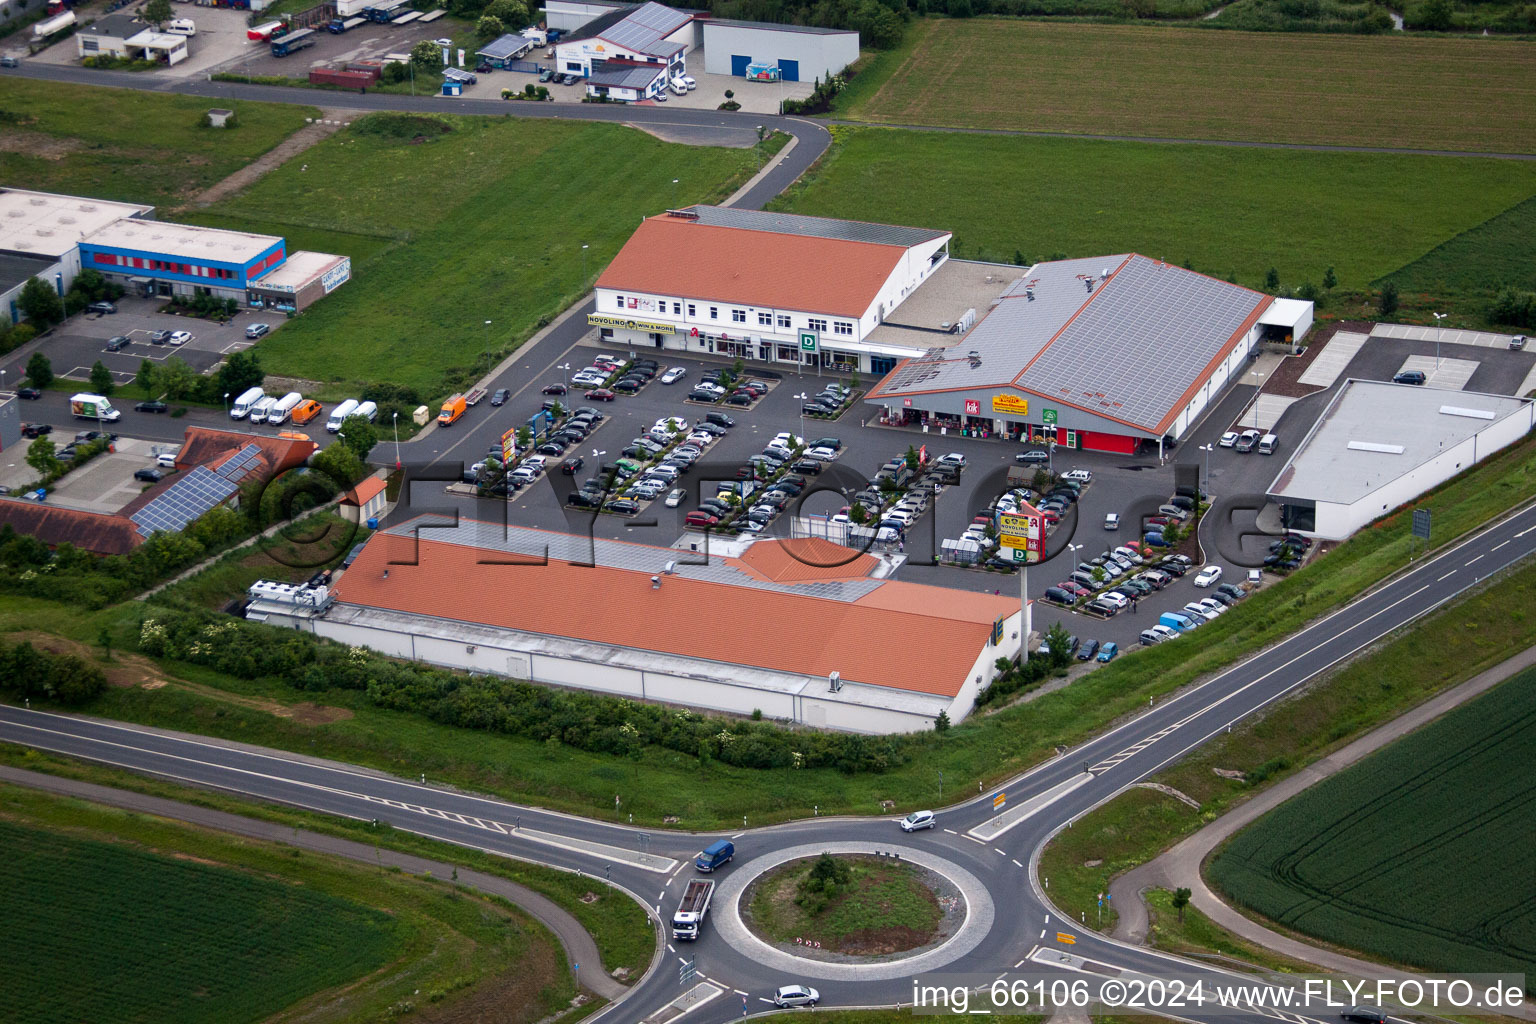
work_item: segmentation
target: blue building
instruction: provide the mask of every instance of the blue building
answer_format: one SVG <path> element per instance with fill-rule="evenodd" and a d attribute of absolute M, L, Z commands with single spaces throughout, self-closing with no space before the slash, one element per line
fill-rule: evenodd
<path fill-rule="evenodd" d="M 89 234 L 79 242 L 81 267 L 93 268 L 141 295 L 206 295 L 237 300 L 243 304 L 253 283 L 287 260 L 285 241 L 282 237 L 133 218 L 118 220 Z"/>

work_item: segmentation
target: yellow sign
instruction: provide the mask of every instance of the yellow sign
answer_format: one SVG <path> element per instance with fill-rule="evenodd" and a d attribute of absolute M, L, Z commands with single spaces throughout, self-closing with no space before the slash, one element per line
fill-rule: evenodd
<path fill-rule="evenodd" d="M 588 315 L 588 322 L 590 326 L 634 330 L 663 334 L 676 334 L 676 326 L 671 324 L 624 318 L 593 313 Z"/>
<path fill-rule="evenodd" d="M 1039 524 L 1039 518 L 1028 515 L 1004 513 L 1000 517 L 1000 532 L 1005 535 L 1016 535 L 1022 537 L 1033 537 L 1038 534 Z"/>
<path fill-rule="evenodd" d="M 1010 393 L 995 394 L 991 400 L 993 412 L 1022 416 L 1028 416 L 1029 406 L 1028 400 Z"/>
<path fill-rule="evenodd" d="M 1075 936 L 1067 933 L 1058 932 L 1056 936 L 1058 942 L 1065 944 L 1075 944 L 1076 942 Z"/>
<path fill-rule="evenodd" d="M 1006 793 L 1000 792 L 993 797 L 994 809 L 995 810 L 1001 809 L 1006 803 Z"/>

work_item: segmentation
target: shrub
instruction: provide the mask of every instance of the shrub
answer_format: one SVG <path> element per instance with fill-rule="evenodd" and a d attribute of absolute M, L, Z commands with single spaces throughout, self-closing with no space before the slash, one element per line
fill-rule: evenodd
<path fill-rule="evenodd" d="M 1536 327 L 1536 292 L 1522 291 L 1512 288 L 1503 288 L 1498 292 L 1488 310 L 1488 319 L 1494 323 L 1525 327 Z"/>

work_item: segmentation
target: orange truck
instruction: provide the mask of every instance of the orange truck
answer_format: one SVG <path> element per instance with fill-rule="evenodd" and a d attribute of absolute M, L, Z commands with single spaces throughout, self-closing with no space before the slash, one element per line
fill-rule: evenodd
<path fill-rule="evenodd" d="M 466 397 L 462 394 L 454 394 L 442 404 L 438 422 L 440 426 L 446 426 L 455 422 L 465 413 L 467 406 Z"/>

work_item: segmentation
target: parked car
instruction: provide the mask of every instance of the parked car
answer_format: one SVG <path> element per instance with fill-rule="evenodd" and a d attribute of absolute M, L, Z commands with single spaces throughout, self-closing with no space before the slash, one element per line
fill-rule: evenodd
<path fill-rule="evenodd" d="M 101 315 L 114 314 L 118 311 L 116 307 L 112 302 L 106 301 L 97 301 L 89 304 L 85 307 L 85 312 L 94 313 Z"/>
<path fill-rule="evenodd" d="M 155 400 L 141 402 L 136 404 L 135 410 L 140 412 L 155 413 L 167 413 L 168 407 L 166 402 Z"/>
<path fill-rule="evenodd" d="M 136 471 L 133 475 L 135 480 L 151 483 L 157 483 L 162 479 L 162 475 L 157 469 L 149 468 L 145 468 Z"/>
<path fill-rule="evenodd" d="M 1398 372 L 1392 379 L 1392 382 L 1402 384 L 1418 386 L 1424 385 L 1428 380 L 1425 372 L 1413 370 Z"/>
<path fill-rule="evenodd" d="M 1219 447 L 1230 448 L 1234 446 L 1239 438 L 1239 433 L 1235 431 L 1226 431 L 1221 436 L 1218 442 Z"/>
<path fill-rule="evenodd" d="M 1100 648 L 1096 660 L 1101 663 L 1109 663 L 1118 653 L 1118 645 L 1114 642 L 1104 642 Z"/>
<path fill-rule="evenodd" d="M 1242 432 L 1236 441 L 1234 446 L 1236 451 L 1240 453 L 1244 453 L 1251 452 L 1257 444 L 1262 435 L 1259 431 L 1250 429 Z"/>
<path fill-rule="evenodd" d="M 130 337 L 124 336 L 114 336 L 106 342 L 105 350 L 109 352 L 117 352 L 127 348 L 131 341 Z"/>
<path fill-rule="evenodd" d="M 166 344 L 170 339 L 172 332 L 166 329 L 159 329 L 150 332 L 149 339 L 152 344 L 161 345 Z"/>
<path fill-rule="evenodd" d="M 584 460 L 579 454 L 568 458 L 563 461 L 561 465 L 561 473 L 564 475 L 573 476 L 584 466 Z"/>
<path fill-rule="evenodd" d="M 39 400 L 42 396 L 42 391 L 35 387 L 25 386 L 17 389 L 17 394 L 20 399 L 29 400 Z"/>
<path fill-rule="evenodd" d="M 51 433 L 53 428 L 50 424 L 42 423 L 29 423 L 22 426 L 22 436 L 30 439 L 34 439 Z"/>
<path fill-rule="evenodd" d="M 178 330 L 170 333 L 168 340 L 169 344 L 173 346 L 181 346 L 191 341 L 193 337 L 191 333 L 183 330 Z"/>
<path fill-rule="evenodd" d="M 1077 660 L 1082 661 L 1090 661 L 1095 657 L 1099 649 L 1100 645 L 1097 640 L 1089 639 L 1083 643 L 1078 650 L 1076 656 Z"/>
<path fill-rule="evenodd" d="M 266 335 L 270 330 L 270 325 L 263 323 L 255 323 L 248 326 L 245 331 L 245 337 L 248 339 L 258 339 Z"/>
<path fill-rule="evenodd" d="M 1222 573 L 1221 567 L 1217 565 L 1207 565 L 1200 572 L 1193 581 L 1194 586 L 1200 588 L 1208 588 L 1213 586 L 1221 579 Z"/>
<path fill-rule="evenodd" d="M 929 810 L 913 811 L 899 822 L 901 829 L 905 832 L 911 832 L 922 829 L 931 829 L 935 827 L 936 821 L 934 813 Z"/>
<path fill-rule="evenodd" d="M 1024 464 L 1048 464 L 1051 457 L 1049 451 L 1038 449 L 1031 449 L 1016 453 L 1014 458 L 1017 463 Z"/>

